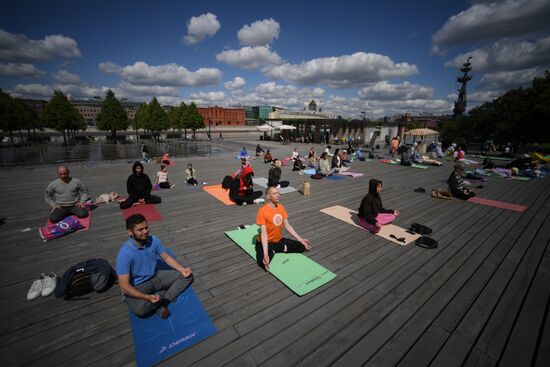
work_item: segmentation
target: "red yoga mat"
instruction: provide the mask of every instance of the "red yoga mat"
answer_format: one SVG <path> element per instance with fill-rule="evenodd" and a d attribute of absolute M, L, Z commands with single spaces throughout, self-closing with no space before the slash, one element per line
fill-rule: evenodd
<path fill-rule="evenodd" d="M 137 205 L 127 209 L 122 210 L 123 217 L 126 219 L 130 216 L 134 214 L 141 214 L 145 216 L 147 222 L 158 221 L 162 221 L 163 219 L 162 215 L 158 211 L 155 205 L 151 204 L 140 204 L 142 205 Z"/>
<path fill-rule="evenodd" d="M 526 206 L 515 204 L 508 203 L 500 201 L 493 200 L 482 198 L 476 196 L 467 200 L 471 202 L 479 204 L 498 208 L 515 211 L 518 212 L 524 212 L 527 210 L 527 206 Z"/>

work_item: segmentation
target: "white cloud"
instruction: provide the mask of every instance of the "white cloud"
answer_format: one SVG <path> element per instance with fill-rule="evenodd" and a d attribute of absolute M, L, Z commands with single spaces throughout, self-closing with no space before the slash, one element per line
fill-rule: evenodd
<path fill-rule="evenodd" d="M 215 92 L 202 92 L 194 93 L 190 94 L 188 98 L 186 99 L 190 101 L 195 103 L 195 104 L 200 106 L 216 104 L 219 105 L 228 105 L 225 102 L 225 93 L 222 91 Z"/>
<path fill-rule="evenodd" d="M 534 41 L 506 40 L 498 41 L 488 47 L 475 49 L 475 50 L 458 55 L 453 59 L 445 63 L 445 67 L 460 67 L 467 57 L 472 56 L 472 66 L 473 70 L 481 70 L 486 69 L 492 71 L 504 71 L 525 69 L 537 66 L 542 66 L 550 64 L 550 36 L 545 36 Z"/>
<path fill-rule="evenodd" d="M 216 15 L 210 13 L 206 13 L 196 17 L 192 17 L 187 24 L 187 34 L 184 38 L 184 43 L 190 45 L 202 42 L 206 37 L 210 37 L 214 36 L 221 27 Z"/>
<path fill-rule="evenodd" d="M 137 85 L 134 85 L 123 81 L 119 85 L 120 90 L 126 94 L 130 96 L 148 96 L 152 97 L 161 95 L 162 96 L 177 96 L 179 93 L 179 88 L 175 87 L 161 86 Z"/>
<path fill-rule="evenodd" d="M 404 82 L 400 84 L 393 84 L 383 81 L 370 86 L 365 87 L 358 91 L 358 95 L 362 98 L 366 99 L 383 100 L 390 99 L 397 100 L 420 99 L 432 98 L 433 93 L 433 88 L 409 83 L 410 82 Z"/>
<path fill-rule="evenodd" d="M 181 97 L 165 96 L 158 96 L 157 99 L 160 105 L 161 104 L 162 105 L 179 106 L 183 100 Z"/>
<path fill-rule="evenodd" d="M 453 44 L 505 37 L 517 36 L 550 29 L 550 2 L 546 0 L 507 0 L 503 1 L 478 2 L 466 10 L 448 19 L 441 29 L 433 35 L 432 40 L 436 45 Z"/>
<path fill-rule="evenodd" d="M 39 84 L 18 84 L 9 92 L 15 97 L 29 97 L 49 99 L 53 95 L 53 90 L 50 86 Z"/>
<path fill-rule="evenodd" d="M 40 78 L 46 74 L 44 71 L 40 70 L 31 64 L 21 63 L 0 63 L 0 76 L 3 76 L 11 78 L 18 78 L 25 79 Z"/>
<path fill-rule="evenodd" d="M 117 74 L 121 76 L 124 81 L 136 85 L 165 86 L 197 86 L 214 85 L 218 84 L 221 77 L 221 71 L 215 68 L 201 68 L 194 72 L 189 71 L 184 67 L 173 63 L 156 66 L 151 66 L 144 62 L 139 61 L 131 65 L 121 67 L 111 62 L 107 62 L 99 64 L 99 68 L 102 72 Z"/>
<path fill-rule="evenodd" d="M 247 46 L 237 50 L 225 50 L 216 55 L 216 59 L 219 61 L 235 67 L 246 69 L 255 69 L 266 66 L 273 65 L 280 65 L 283 61 L 281 58 L 276 52 L 271 50 L 268 46 L 259 46 L 251 47 Z"/>
<path fill-rule="evenodd" d="M 73 98 L 79 99 L 80 98 L 90 98 L 96 96 L 104 96 L 107 90 L 110 89 L 114 91 L 117 98 L 121 98 L 121 93 L 115 88 L 99 87 L 91 85 L 81 84 L 57 84 L 52 88 L 56 90 L 61 90 L 64 94 L 69 95 Z"/>
<path fill-rule="evenodd" d="M 271 18 L 270 19 L 258 20 L 249 25 L 245 25 L 239 30 L 237 35 L 239 40 L 242 45 L 251 46 L 262 46 L 271 44 L 274 39 L 278 38 L 280 31 L 280 26 L 278 22 Z"/>
<path fill-rule="evenodd" d="M 73 74 L 65 70 L 61 70 L 57 72 L 52 74 L 55 80 L 56 80 L 60 83 L 65 84 L 79 84 L 83 83 L 79 75 Z"/>
<path fill-rule="evenodd" d="M 418 74 L 418 68 L 414 65 L 406 63 L 395 63 L 388 57 L 383 55 L 372 53 L 358 52 L 353 54 L 336 57 L 331 57 L 314 59 L 298 64 L 285 64 L 265 69 L 265 73 L 273 78 L 285 80 L 305 85 L 309 85 L 319 83 L 327 84 L 332 87 L 341 88 L 345 88 L 363 85 L 379 81 Z"/>
<path fill-rule="evenodd" d="M 237 76 L 231 81 L 225 82 L 224 85 L 225 88 L 231 90 L 237 90 L 242 88 L 246 83 L 245 79 L 239 76 Z"/>
<path fill-rule="evenodd" d="M 45 62 L 55 57 L 64 57 L 69 58 L 82 56 L 75 40 L 71 38 L 61 35 L 48 35 L 42 40 L 32 40 L 21 34 L 13 34 L 0 29 L 0 60 L 20 62 Z"/>
<path fill-rule="evenodd" d="M 479 85 L 483 88 L 498 90 L 507 90 L 522 86 L 530 86 L 534 78 L 543 74 L 544 70 L 541 68 L 535 67 L 535 68 L 513 71 L 506 71 L 486 74 L 482 77 Z"/>
<path fill-rule="evenodd" d="M 114 74 L 122 72 L 122 68 L 113 62 L 109 61 L 106 62 L 101 62 L 98 66 L 98 70 L 99 70 L 105 73 L 112 73 Z"/>

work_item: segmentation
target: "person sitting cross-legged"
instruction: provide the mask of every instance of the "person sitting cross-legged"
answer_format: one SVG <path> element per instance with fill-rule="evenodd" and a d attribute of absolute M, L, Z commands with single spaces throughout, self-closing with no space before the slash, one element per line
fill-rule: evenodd
<path fill-rule="evenodd" d="M 88 189 L 81 180 L 71 177 L 68 167 L 62 165 L 57 168 L 57 173 L 59 178 L 53 181 L 47 186 L 45 194 L 45 200 L 52 207 L 49 218 L 52 223 L 56 223 L 71 215 L 75 215 L 79 218 L 86 218 L 89 214 L 85 207 L 85 202 L 90 200 Z"/>
<path fill-rule="evenodd" d="M 132 312 L 138 316 L 145 316 L 155 311 L 164 319 L 170 316 L 168 305 L 193 282 L 193 277 L 191 269 L 183 266 L 175 259 L 166 252 L 160 239 L 155 236 L 150 236 L 147 222 L 144 216 L 140 214 L 134 214 L 126 219 L 126 227 L 129 237 L 119 250 L 116 261 L 116 271 L 120 288 L 123 294 L 123 300 Z M 157 261 L 160 258 L 174 270 L 157 270 Z"/>
<path fill-rule="evenodd" d="M 276 252 L 285 253 L 301 253 L 311 249 L 310 241 L 299 236 L 298 234 L 290 224 L 288 220 L 288 215 L 282 204 L 278 201 L 280 197 L 278 188 L 270 186 L 266 191 L 267 203 L 262 207 L 258 211 L 256 222 L 260 227 L 259 233 L 256 239 L 256 257 L 258 265 L 268 272 L 269 265 Z M 282 233 L 283 227 L 297 240 L 283 238 Z"/>
<path fill-rule="evenodd" d="M 383 208 L 380 194 L 382 191 L 382 182 L 376 179 L 371 179 L 369 182 L 369 190 L 367 195 L 362 200 L 358 210 L 359 224 L 370 232 L 374 234 L 379 232 L 382 225 L 385 225 L 393 222 L 400 212 L 396 210 L 388 209 Z"/>
<path fill-rule="evenodd" d="M 127 185 L 128 197 L 124 202 L 120 203 L 120 208 L 125 209 L 129 208 L 135 204 L 157 204 L 161 202 L 161 198 L 157 196 L 151 195 L 152 185 L 150 179 L 143 171 L 143 165 L 139 162 L 134 162 L 132 169 L 132 173 L 127 180 Z"/>

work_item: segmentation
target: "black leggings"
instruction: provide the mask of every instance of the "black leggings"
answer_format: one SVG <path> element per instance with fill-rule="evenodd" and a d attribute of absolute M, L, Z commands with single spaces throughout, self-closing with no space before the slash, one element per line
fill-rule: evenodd
<path fill-rule="evenodd" d="M 198 185 L 198 181 L 195 178 L 191 178 L 187 180 L 187 183 L 193 185 Z"/>
<path fill-rule="evenodd" d="M 284 249 L 285 245 L 287 248 L 286 253 L 302 253 L 305 251 L 305 247 L 298 241 L 292 239 L 282 238 L 279 242 L 275 243 L 269 242 L 268 247 L 270 263 L 276 253 L 281 253 L 285 252 Z M 255 247 L 256 251 L 256 257 L 257 263 L 262 269 L 266 269 L 263 263 L 264 254 L 262 245 L 261 240 L 257 239 Z"/>
<path fill-rule="evenodd" d="M 255 191 L 247 195 L 238 195 L 230 196 L 230 199 L 238 205 L 242 205 L 245 201 L 248 204 L 253 204 L 254 200 L 255 200 L 259 198 L 264 194 L 260 191 Z"/>
<path fill-rule="evenodd" d="M 139 198 L 135 196 L 130 195 L 124 202 L 120 203 L 120 209 L 127 209 L 131 207 L 135 203 L 139 201 Z M 151 195 L 150 195 L 145 198 L 145 203 L 148 204 L 156 204 L 161 203 L 161 198 L 157 196 Z"/>
<path fill-rule="evenodd" d="M 452 194 L 453 197 L 458 198 L 464 200 L 466 200 L 470 198 L 475 196 L 475 193 L 470 191 L 467 193 L 463 191 L 453 191 Z"/>
<path fill-rule="evenodd" d="M 168 182 L 161 182 L 160 184 L 159 182 L 159 187 L 165 189 L 169 189 L 171 188 L 171 184 Z"/>

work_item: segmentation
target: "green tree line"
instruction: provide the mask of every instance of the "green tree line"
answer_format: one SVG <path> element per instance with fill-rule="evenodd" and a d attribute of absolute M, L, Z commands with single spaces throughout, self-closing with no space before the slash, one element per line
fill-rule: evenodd
<path fill-rule="evenodd" d="M 515 148 L 521 145 L 532 143 L 550 143 L 550 74 L 547 70 L 543 76 L 534 78 L 531 86 L 527 88 L 519 88 L 510 90 L 496 99 L 472 109 L 468 115 L 445 123 L 442 127 L 442 136 L 445 142 L 449 143 L 463 140 L 470 141 L 483 141 L 487 139 L 491 139 L 498 144 L 512 143 Z"/>

